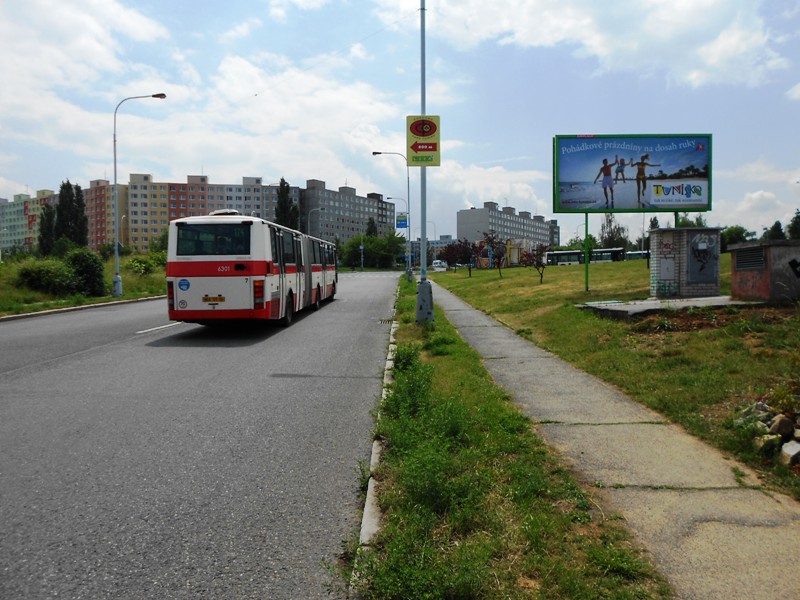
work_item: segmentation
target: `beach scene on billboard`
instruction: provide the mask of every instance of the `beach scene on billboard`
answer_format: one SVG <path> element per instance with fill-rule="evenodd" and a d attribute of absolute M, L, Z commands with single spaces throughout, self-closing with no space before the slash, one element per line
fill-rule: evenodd
<path fill-rule="evenodd" d="M 591 136 L 557 136 L 554 140 L 554 212 L 646 212 L 665 211 L 698 212 L 711 210 L 711 182 L 710 177 L 711 135 L 679 135 Z"/>

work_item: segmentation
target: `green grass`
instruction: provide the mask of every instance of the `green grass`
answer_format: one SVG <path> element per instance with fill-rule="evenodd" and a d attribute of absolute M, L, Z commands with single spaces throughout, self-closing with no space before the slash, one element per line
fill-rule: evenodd
<path fill-rule="evenodd" d="M 365 553 L 358 566 L 360 591 L 368 598 L 668 598 L 669 588 L 643 556 L 617 519 L 608 519 L 597 509 L 590 491 L 583 489 L 536 434 L 531 424 L 483 369 L 480 356 L 463 341 L 438 308 L 434 324 L 415 325 L 415 284 L 402 280 L 398 304 L 398 348 L 395 361 L 395 380 L 377 412 L 377 434 L 386 446 L 377 477 L 384 522 L 373 550 Z"/>
<path fill-rule="evenodd" d="M 24 288 L 18 288 L 15 284 L 18 271 L 23 262 L 18 260 L 4 260 L 0 265 L 0 316 L 15 315 L 54 309 L 107 302 L 111 299 L 111 284 L 114 273 L 114 262 L 112 257 L 104 265 L 108 296 L 98 297 L 72 296 L 68 297 L 57 297 Z M 123 257 L 121 261 L 121 275 L 123 283 L 123 299 L 134 299 L 165 294 L 165 276 L 164 269 L 160 268 L 149 274 L 141 275 L 127 268 L 127 263 L 135 257 Z M 34 260 L 30 258 L 23 260 Z"/>
<path fill-rule="evenodd" d="M 782 309 L 733 307 L 682 312 L 666 311 L 658 315 L 630 321 L 611 320 L 578 308 L 574 305 L 592 301 L 645 299 L 649 296 L 649 272 L 645 260 L 591 265 L 589 292 L 585 290 L 584 266 L 547 268 L 542 285 L 533 269 L 504 269 L 502 279 L 493 271 L 435 273 L 431 278 L 479 309 L 508 325 L 511 329 L 580 368 L 622 389 L 628 396 L 656 410 L 699 437 L 759 469 L 771 485 L 800 499 L 800 477 L 753 451 L 751 430 L 734 425 L 738 411 L 744 403 L 775 399 L 794 381 L 800 381 L 800 306 Z M 730 256 L 721 255 L 721 295 L 730 294 Z"/>

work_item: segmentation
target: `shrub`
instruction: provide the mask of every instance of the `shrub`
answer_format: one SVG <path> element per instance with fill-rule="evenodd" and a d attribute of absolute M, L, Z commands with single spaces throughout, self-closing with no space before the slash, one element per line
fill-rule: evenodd
<path fill-rule="evenodd" d="M 86 296 L 103 296 L 106 292 L 104 278 L 104 266 L 101 258 L 89 249 L 84 247 L 69 251 L 65 257 L 65 263 L 72 269 L 74 276 L 75 291 Z"/>
<path fill-rule="evenodd" d="M 155 267 L 152 261 L 147 257 L 137 256 L 130 259 L 126 264 L 126 269 L 127 269 L 141 276 L 147 275 L 153 272 Z"/>
<path fill-rule="evenodd" d="M 73 269 L 63 261 L 54 259 L 33 260 L 20 267 L 15 284 L 18 287 L 26 287 L 32 290 L 48 293 L 59 296 L 65 296 L 76 292 L 75 277 Z"/>

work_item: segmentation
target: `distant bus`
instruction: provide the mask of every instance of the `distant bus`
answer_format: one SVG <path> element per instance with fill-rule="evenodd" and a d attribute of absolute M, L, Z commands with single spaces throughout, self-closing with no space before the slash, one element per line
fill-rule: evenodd
<path fill-rule="evenodd" d="M 207 215 L 177 219 L 169 223 L 166 275 L 169 319 L 176 321 L 210 324 L 233 320 L 280 320 L 286 325 L 291 324 L 294 314 L 308 307 L 318 309 L 323 301 L 333 299 L 338 279 L 335 245 L 257 217 L 243 216 L 236 211 L 222 210 Z"/>
<path fill-rule="evenodd" d="M 650 251 L 627 251 L 625 254 L 625 260 L 647 259 L 651 258 L 650 257 Z"/>
<path fill-rule="evenodd" d="M 570 250 L 550 251 L 546 253 L 547 265 L 554 266 L 567 265 L 584 264 L 584 250 Z M 594 249 L 590 251 L 590 263 L 612 262 L 624 260 L 626 255 L 624 248 L 610 248 L 608 249 Z"/>

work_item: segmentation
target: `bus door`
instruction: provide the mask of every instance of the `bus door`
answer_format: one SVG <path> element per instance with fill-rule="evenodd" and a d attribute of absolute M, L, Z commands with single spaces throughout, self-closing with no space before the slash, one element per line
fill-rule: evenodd
<path fill-rule="evenodd" d="M 296 253 L 297 277 L 297 309 L 299 310 L 309 305 L 308 295 L 309 291 L 309 283 L 307 280 L 307 272 L 310 271 L 310 266 L 308 263 L 302 236 L 298 235 L 294 238 L 295 251 Z"/>
<path fill-rule="evenodd" d="M 306 237 L 301 241 L 302 251 L 302 257 L 304 277 L 304 306 L 310 306 L 313 301 L 313 296 L 315 292 L 314 278 L 314 266 L 317 262 L 314 250 L 318 245 L 316 241 Z"/>
<path fill-rule="evenodd" d="M 282 232 L 272 226 L 267 228 L 270 241 L 271 261 L 271 266 L 268 272 L 269 274 L 266 295 L 270 303 L 270 318 L 277 319 L 283 314 L 285 298 L 285 265 L 283 257 Z"/>
<path fill-rule="evenodd" d="M 298 294 L 302 292 L 300 284 L 300 275 L 298 272 L 298 258 L 297 245 L 293 233 L 289 231 L 281 231 L 283 268 L 282 271 L 282 306 L 284 306 L 283 314 L 285 314 L 285 308 L 284 304 L 290 293 L 292 294 L 294 305 L 292 310 L 296 311 L 298 306 Z M 303 296 L 299 296 L 301 300 Z"/>

